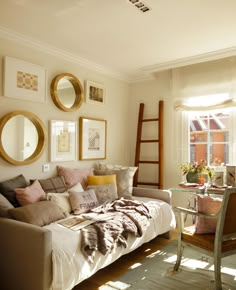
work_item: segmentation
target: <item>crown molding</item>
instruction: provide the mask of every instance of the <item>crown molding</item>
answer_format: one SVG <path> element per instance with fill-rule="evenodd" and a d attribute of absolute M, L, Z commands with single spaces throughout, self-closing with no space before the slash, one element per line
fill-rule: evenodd
<path fill-rule="evenodd" d="M 149 73 L 151 74 L 159 72 L 164 70 L 177 68 L 179 67 L 200 63 L 215 60 L 236 55 L 236 47 L 230 47 L 232 48 L 228 48 L 211 52 L 194 56 L 190 57 L 183 58 L 171 61 L 149 66 L 148 67 L 144 67 L 143 70 L 145 73 Z"/>
<path fill-rule="evenodd" d="M 111 77 L 117 79 L 128 82 L 130 82 L 130 78 L 127 76 L 120 73 L 114 71 L 103 66 L 88 60 L 77 55 L 48 44 L 29 37 L 15 31 L 9 29 L 3 26 L 0 26 L 0 37 L 8 40 L 16 42 L 43 52 L 60 58 L 79 65 L 91 70 Z"/>

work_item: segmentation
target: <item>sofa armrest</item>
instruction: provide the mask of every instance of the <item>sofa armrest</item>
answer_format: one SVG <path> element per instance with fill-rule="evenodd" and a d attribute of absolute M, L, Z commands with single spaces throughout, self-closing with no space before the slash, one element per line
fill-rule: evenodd
<path fill-rule="evenodd" d="M 170 204 L 171 204 L 171 196 L 172 194 L 170 190 L 164 190 L 152 188 L 151 188 L 133 187 L 133 191 L 132 194 L 133 196 L 142 197 L 146 197 L 163 200 L 164 201 Z"/>
<path fill-rule="evenodd" d="M 36 226 L 10 219 L 0 218 L 0 287 L 1 289 L 16 290 L 48 290 L 51 288 L 52 276 L 52 236 L 49 230 Z"/>

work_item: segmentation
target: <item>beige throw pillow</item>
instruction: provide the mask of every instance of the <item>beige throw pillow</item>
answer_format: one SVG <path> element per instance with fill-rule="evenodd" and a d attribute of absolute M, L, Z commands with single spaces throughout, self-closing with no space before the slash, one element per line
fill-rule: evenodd
<path fill-rule="evenodd" d="M 55 204 L 49 201 L 41 201 L 36 203 L 35 203 L 16 208 L 12 209 L 9 209 L 8 211 L 11 217 L 19 221 L 39 226 L 43 226 L 64 218 L 65 216 L 58 206 Z"/>
<path fill-rule="evenodd" d="M 69 199 L 71 204 L 72 210 L 74 213 L 75 214 L 80 214 L 86 212 L 95 207 L 99 205 L 98 202 L 94 189 L 89 189 L 89 190 L 82 192 L 69 191 Z"/>

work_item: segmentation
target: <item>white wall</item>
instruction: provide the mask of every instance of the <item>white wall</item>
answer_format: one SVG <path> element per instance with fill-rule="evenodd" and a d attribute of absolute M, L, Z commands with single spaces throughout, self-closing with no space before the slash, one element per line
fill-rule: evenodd
<path fill-rule="evenodd" d="M 49 120 L 67 120 L 78 121 L 80 116 L 94 118 L 106 119 L 108 124 L 107 131 L 107 162 L 126 165 L 131 165 L 127 141 L 129 134 L 130 85 L 125 82 L 117 80 L 87 69 L 74 63 L 47 53 L 29 47 L 14 41 L 7 40 L 2 38 L 0 41 L 0 58 L 1 62 L 0 75 L 0 118 L 10 112 L 18 110 L 24 110 L 32 112 L 40 118 L 46 127 L 46 132 L 48 139 L 46 148 L 39 160 L 32 164 L 25 166 L 17 166 L 9 164 L 0 157 L 0 180 L 4 180 L 14 177 L 19 174 L 24 174 L 26 178 L 45 178 L 56 174 L 56 165 L 60 163 L 50 163 L 49 161 L 49 150 L 48 143 L 49 139 L 48 132 L 48 126 Z M 9 56 L 45 67 L 47 70 L 47 103 L 41 103 L 26 101 L 5 97 L 3 95 L 3 56 Z M 84 87 L 85 80 L 89 80 L 104 84 L 106 89 L 106 104 L 103 106 L 98 106 L 91 104 L 84 103 L 80 109 L 75 112 L 70 113 L 59 110 L 52 101 L 50 95 L 50 83 L 54 76 L 64 72 L 68 72 L 74 74 L 80 81 Z M 93 166 L 96 161 L 76 161 L 74 162 L 64 162 L 59 164 L 63 166 L 84 168 Z M 42 165 L 49 162 L 51 169 L 49 173 L 42 173 Z"/>
<path fill-rule="evenodd" d="M 156 75 L 154 79 L 132 84 L 131 88 L 132 102 L 130 111 L 130 115 L 132 119 L 132 125 L 131 132 L 135 132 L 130 135 L 130 146 L 132 154 L 131 158 L 134 162 L 135 155 L 136 135 L 138 118 L 139 104 L 144 102 L 144 118 L 151 118 L 159 116 L 158 109 L 158 104 L 159 100 L 164 100 L 164 188 L 176 187 L 181 180 L 181 173 L 178 167 L 178 162 L 176 146 L 176 128 L 177 124 L 176 119 L 176 112 L 174 111 L 171 82 L 172 76 L 170 71 L 165 71 Z M 151 177 L 153 182 L 156 173 L 154 168 L 149 165 L 142 165 L 148 170 L 143 170 L 142 174 L 140 174 L 140 180 L 151 181 L 147 179 Z M 144 153 L 149 158 L 147 146 Z M 145 130 L 143 126 L 143 134 Z"/>

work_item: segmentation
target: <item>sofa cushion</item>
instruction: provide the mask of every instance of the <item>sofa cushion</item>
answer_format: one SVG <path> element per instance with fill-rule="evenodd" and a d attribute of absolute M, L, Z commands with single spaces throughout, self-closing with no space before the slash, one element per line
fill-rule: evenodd
<path fill-rule="evenodd" d="M 72 211 L 71 205 L 69 199 L 69 193 L 67 192 L 63 193 L 48 193 L 47 196 L 47 200 L 48 200 L 54 203 L 61 209 L 65 216 L 68 216 Z"/>
<path fill-rule="evenodd" d="M 110 184 L 114 184 L 116 187 L 116 175 L 114 174 L 112 175 L 104 175 L 98 176 L 94 175 L 92 176 L 88 176 L 88 185 L 99 185 Z"/>
<path fill-rule="evenodd" d="M 100 175 L 98 176 L 107 175 L 116 175 L 116 180 L 118 197 L 124 197 L 128 198 L 128 197 L 132 196 L 132 190 L 130 193 L 130 172 L 128 168 L 126 169 L 112 169 L 100 170 L 96 170 L 94 171 L 95 175 Z"/>
<path fill-rule="evenodd" d="M 93 188 L 95 191 L 99 204 L 102 204 L 109 201 L 112 201 L 118 198 L 117 191 L 116 193 L 116 188 L 114 184 L 107 184 L 103 185 L 97 185 L 89 186 L 88 185 L 87 190 Z"/>
<path fill-rule="evenodd" d="M 91 209 L 97 206 L 98 206 L 98 202 L 94 189 L 88 189 L 87 191 L 81 192 L 69 191 L 69 199 L 71 204 L 72 210 L 74 213 L 75 214 L 80 214 L 86 212 Z"/>
<path fill-rule="evenodd" d="M 85 189 L 87 188 L 87 176 L 89 175 L 93 175 L 93 168 L 88 169 L 72 168 L 57 166 L 57 171 L 59 176 L 63 176 L 65 178 L 65 182 L 68 189 L 69 189 L 73 186 L 79 182 L 80 182 L 84 190 Z"/>
<path fill-rule="evenodd" d="M 210 214 L 217 214 L 219 211 L 222 203 L 222 199 L 206 195 L 198 194 L 196 197 L 196 201 L 197 211 L 201 213 Z M 195 228 L 195 232 L 201 234 L 206 234 L 215 233 L 216 229 L 217 219 L 215 218 L 211 218 L 197 217 L 196 222 Z"/>
<path fill-rule="evenodd" d="M 21 206 L 33 203 L 41 200 L 45 198 L 45 193 L 40 184 L 38 180 L 35 180 L 32 184 L 24 188 L 15 188 L 16 196 L 17 199 Z"/>
<path fill-rule="evenodd" d="M 44 179 L 40 179 L 38 180 L 41 186 L 45 192 L 45 193 L 52 192 L 56 192 L 60 193 L 65 192 L 67 188 L 66 187 L 65 180 L 63 176 L 55 176 L 55 177 Z"/>
<path fill-rule="evenodd" d="M 6 198 L 7 198 L 10 203 L 15 207 L 19 207 L 20 205 L 17 199 L 16 198 L 16 194 L 14 190 L 16 188 L 23 188 L 27 186 L 28 185 L 26 180 L 24 176 L 21 174 L 14 178 L 1 182 L 0 183 L 0 193 Z"/>
<path fill-rule="evenodd" d="M 133 179 L 136 172 L 138 168 L 138 167 L 127 166 L 119 165 L 106 164 L 106 163 L 100 161 L 97 166 L 97 170 L 99 170 L 107 172 L 106 174 L 109 174 L 109 171 L 111 172 L 110 174 L 114 174 L 113 171 L 114 170 L 116 172 L 120 170 L 124 170 L 128 169 L 129 174 L 129 178 L 128 183 L 129 183 L 128 188 L 129 195 L 132 195 L 133 187 Z"/>
<path fill-rule="evenodd" d="M 43 226 L 64 218 L 65 216 L 59 207 L 54 203 L 50 201 L 41 201 L 13 209 L 9 209 L 8 211 L 11 217 L 19 221 L 39 226 Z"/>
<path fill-rule="evenodd" d="M 8 212 L 9 209 L 14 208 L 12 204 L 1 194 L 0 195 L 0 217 L 10 218 L 10 216 Z"/>

